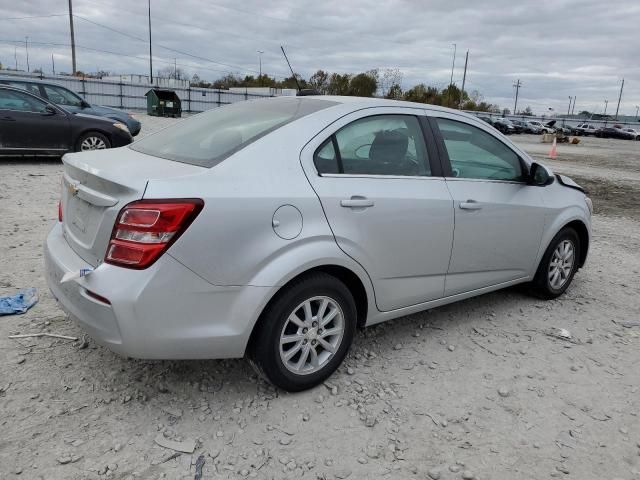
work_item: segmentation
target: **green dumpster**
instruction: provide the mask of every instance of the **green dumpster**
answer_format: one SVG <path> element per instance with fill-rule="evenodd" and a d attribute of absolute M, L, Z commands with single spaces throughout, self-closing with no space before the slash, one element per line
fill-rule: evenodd
<path fill-rule="evenodd" d="M 147 113 L 152 116 L 173 117 L 181 117 L 181 101 L 177 94 L 172 90 L 155 88 L 148 91 L 145 95 L 147 98 Z"/>

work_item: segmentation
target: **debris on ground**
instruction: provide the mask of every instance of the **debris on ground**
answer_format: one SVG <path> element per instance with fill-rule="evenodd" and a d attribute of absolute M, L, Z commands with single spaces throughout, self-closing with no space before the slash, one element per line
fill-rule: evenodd
<path fill-rule="evenodd" d="M 19 291 L 15 294 L 10 296 L 0 297 L 0 315 L 22 314 L 38 302 L 38 294 L 36 288 L 28 288 Z"/>
<path fill-rule="evenodd" d="M 78 337 L 69 336 L 65 335 L 51 333 L 45 332 L 39 332 L 41 333 L 26 334 L 22 334 L 10 335 L 6 338 L 15 339 L 27 338 L 40 337 L 49 337 L 70 340 L 77 341 Z"/>
<path fill-rule="evenodd" d="M 196 445 L 196 441 L 188 439 L 187 440 L 179 441 L 167 439 L 163 434 L 159 434 L 154 439 L 155 443 L 162 447 L 177 451 L 178 452 L 189 453 L 193 453 L 195 449 Z"/>

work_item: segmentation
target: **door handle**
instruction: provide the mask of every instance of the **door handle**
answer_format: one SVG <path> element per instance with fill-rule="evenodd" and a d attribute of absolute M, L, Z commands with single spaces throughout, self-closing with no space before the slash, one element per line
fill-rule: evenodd
<path fill-rule="evenodd" d="M 353 196 L 349 199 L 345 199 L 341 200 L 340 205 L 347 208 L 366 208 L 374 206 L 374 201 L 366 198 L 366 197 Z"/>
<path fill-rule="evenodd" d="M 465 210 L 480 210 L 482 209 L 482 205 L 478 202 L 470 199 L 465 202 L 462 202 L 459 204 L 459 208 Z"/>
<path fill-rule="evenodd" d="M 8 116 L 3 116 L 5 117 L 1 117 L 0 119 L 4 121 L 15 121 L 15 118 Z"/>

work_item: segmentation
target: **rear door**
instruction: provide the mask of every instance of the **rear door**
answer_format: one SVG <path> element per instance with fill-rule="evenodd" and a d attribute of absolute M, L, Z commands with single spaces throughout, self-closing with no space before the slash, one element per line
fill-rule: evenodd
<path fill-rule="evenodd" d="M 545 210 L 542 198 L 542 189 L 527 184 L 528 168 L 515 150 L 481 124 L 466 117 L 442 112 L 432 112 L 431 123 L 440 142 L 447 185 L 454 201 L 455 223 L 453 247 L 446 282 L 445 295 L 452 295 L 527 277 L 533 271 L 545 223 Z"/>
<path fill-rule="evenodd" d="M 453 225 L 452 200 L 442 177 L 433 139 L 427 130 L 425 139 L 423 109 L 395 108 L 367 108 L 341 118 L 312 140 L 304 149 L 301 157 L 304 169 L 321 202 L 339 247 L 367 270 L 374 286 L 377 306 L 382 312 L 417 304 L 442 297 L 452 241 Z"/>
<path fill-rule="evenodd" d="M 46 102 L 26 93 L 14 90 L 0 89 L 0 149 L 5 151 L 44 153 L 62 153 L 70 148 L 71 135 L 68 118 L 62 111 L 50 112 L 46 110 Z"/>

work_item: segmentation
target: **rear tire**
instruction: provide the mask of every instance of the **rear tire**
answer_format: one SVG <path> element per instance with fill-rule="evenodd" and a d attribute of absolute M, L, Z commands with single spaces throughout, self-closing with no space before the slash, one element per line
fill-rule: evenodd
<path fill-rule="evenodd" d="M 111 144 L 108 138 L 103 134 L 99 132 L 91 131 L 85 133 L 80 137 L 76 143 L 76 150 L 77 152 L 107 149 L 111 147 Z"/>
<path fill-rule="evenodd" d="M 312 388 L 327 379 L 342 362 L 351 345 L 356 327 L 357 317 L 355 302 L 349 289 L 338 279 L 330 275 L 318 272 L 306 275 L 288 285 L 280 292 L 263 313 L 253 334 L 248 353 L 249 360 L 259 373 L 274 385 L 288 391 L 295 392 Z"/>
<path fill-rule="evenodd" d="M 564 293 L 570 285 L 577 270 L 580 256 L 581 247 L 579 237 L 575 230 L 571 228 L 563 228 L 551 241 L 541 261 L 531 286 L 535 295 L 543 299 L 553 299 L 558 297 Z"/>

